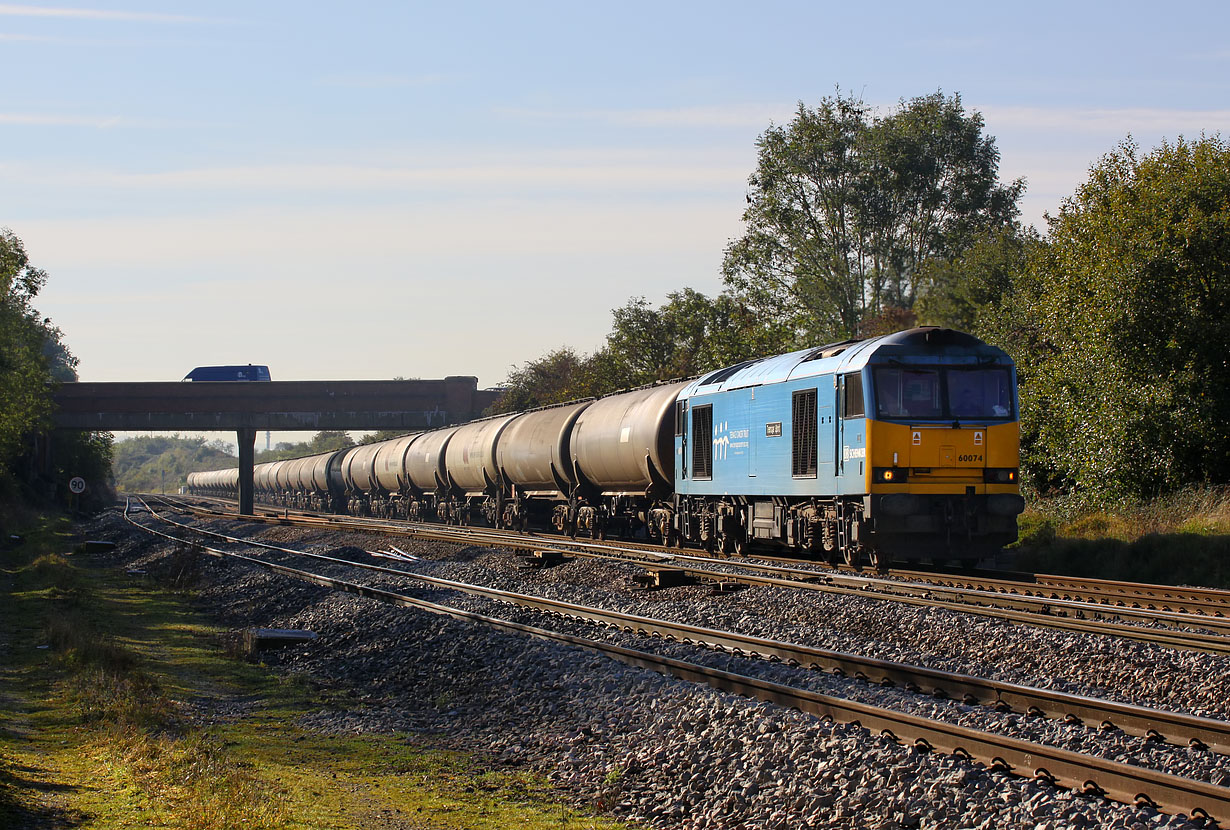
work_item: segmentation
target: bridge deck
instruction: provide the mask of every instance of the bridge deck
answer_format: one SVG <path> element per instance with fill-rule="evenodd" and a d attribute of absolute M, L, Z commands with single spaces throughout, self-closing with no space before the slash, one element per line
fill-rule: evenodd
<path fill-rule="evenodd" d="M 59 428 L 110 431 L 178 430 L 185 431 L 371 429 L 423 429 L 472 420 L 491 404 L 498 393 L 492 390 L 477 390 L 477 378 L 463 376 L 434 380 L 217 382 L 201 383 L 186 382 L 66 383 L 56 388 L 54 423 Z"/>
<path fill-rule="evenodd" d="M 172 382 L 81 382 L 61 384 L 54 392 L 54 424 L 58 428 L 100 431 L 235 431 L 238 438 L 241 513 L 252 513 L 254 443 L 257 430 L 364 430 L 401 429 L 409 432 L 477 419 L 499 394 L 496 390 L 478 390 L 476 377 L 456 376 L 439 380 L 369 381 Z"/>

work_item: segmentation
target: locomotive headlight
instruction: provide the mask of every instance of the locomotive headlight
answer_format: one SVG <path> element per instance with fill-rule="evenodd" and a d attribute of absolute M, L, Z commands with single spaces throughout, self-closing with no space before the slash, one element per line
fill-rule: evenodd
<path fill-rule="evenodd" d="M 877 483 L 905 483 L 908 479 L 908 474 L 905 469 L 895 468 L 875 468 L 873 471 L 873 481 Z"/>
<path fill-rule="evenodd" d="M 1018 478 L 1018 470 L 1011 468 L 988 468 L 984 470 L 984 481 L 988 483 L 1007 484 L 1013 484 L 1017 482 Z"/>

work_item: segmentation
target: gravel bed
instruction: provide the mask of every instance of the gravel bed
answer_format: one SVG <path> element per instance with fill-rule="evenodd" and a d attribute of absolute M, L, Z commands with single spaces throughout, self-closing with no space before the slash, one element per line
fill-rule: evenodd
<path fill-rule="evenodd" d="M 282 651 L 268 659 L 281 668 L 357 689 L 361 706 L 309 714 L 306 724 L 332 731 L 403 731 L 430 736 L 431 741 L 488 753 L 504 763 L 536 765 L 575 797 L 628 818 L 661 827 L 1199 827 L 1199 823 L 1075 795 L 994 773 L 951 757 L 918 754 L 860 730 L 673 680 L 565 646 L 504 634 L 426 613 L 391 607 L 274 576 L 248 566 L 206 559 L 186 569 L 200 568 L 202 601 L 230 624 L 312 628 L 322 637 L 310 647 Z M 509 553 L 395 538 L 390 543 L 423 559 L 412 567 L 433 575 L 605 607 L 1038 685 L 1047 676 L 1066 678 L 1055 685 L 1082 693 L 1225 716 L 1227 660 L 1097 637 L 1012 626 L 972 616 L 876 600 L 757 588 L 718 598 L 697 587 L 633 593 L 624 586 L 635 568 L 585 560 L 529 572 Z M 1215 781 L 1229 783 L 1225 759 L 1207 753 L 1146 743 L 1134 738 L 951 703 L 806 671 L 654 640 L 661 652 L 835 694 L 930 716 Z M 335 534 L 271 527 L 260 534 L 266 541 L 345 554 L 387 545 L 369 534 Z M 117 562 L 172 576 L 185 570 L 185 554 L 149 537 L 134 537 L 115 556 Z M 389 578 L 408 593 L 537 625 L 546 615 Z M 596 626 L 554 618 L 547 627 L 595 637 Z M 606 629 L 600 637 L 645 649 L 645 640 Z M 98 533 L 122 534 L 118 517 L 101 519 Z M 215 522 L 210 526 L 238 530 L 235 523 Z"/>
<path fill-rule="evenodd" d="M 698 653 L 695 647 L 610 630 L 583 621 L 563 619 L 545 613 L 423 585 L 395 577 L 368 573 L 362 579 L 452 607 L 688 660 L 799 687 L 977 729 L 998 733 L 1220 784 L 1230 784 L 1230 758 L 1210 752 L 1155 743 L 1116 731 L 1094 729 L 947 701 L 831 675 L 722 654 Z M 635 569 L 587 559 L 550 569 L 528 570 L 513 554 L 467 548 L 465 566 L 452 568 L 447 560 L 431 560 L 436 576 L 519 591 L 650 616 L 668 616 L 715 627 L 707 619 L 687 618 L 687 612 L 709 605 L 745 600 L 771 606 L 783 605 L 803 592 L 780 588 L 759 588 L 735 597 L 715 597 L 704 587 L 687 587 L 651 592 L 635 592 L 625 587 L 611 591 L 612 578 L 625 584 Z M 360 547 L 328 548 L 330 555 L 372 562 Z M 731 630 L 756 629 L 761 636 L 784 639 L 770 629 L 750 623 L 745 613 Z M 601 589 L 579 599 L 573 588 L 591 583 L 596 576 Z M 331 568 L 337 576 L 355 578 L 353 569 Z M 667 594 L 674 594 L 670 605 L 682 603 L 683 609 L 665 607 Z M 1008 626 L 1019 638 L 1031 630 Z M 940 611 L 947 618 L 966 616 Z M 425 572 L 427 567 L 415 566 L 414 571 Z M 486 562 L 472 561 L 476 555 Z"/>
<path fill-rule="evenodd" d="M 627 590 L 632 577 L 642 570 L 632 565 L 583 559 L 552 568 L 526 570 L 519 558 L 505 551 L 396 538 L 381 539 L 370 534 L 327 534 L 272 527 L 261 538 L 312 552 L 396 547 L 423 560 L 407 564 L 362 557 L 366 561 L 438 577 L 761 636 L 1012 682 L 1230 720 L 1230 658 L 1100 635 L 1032 627 L 961 612 L 906 605 L 892 600 L 763 587 L 715 598 L 706 587 L 686 587 L 639 593 Z"/>

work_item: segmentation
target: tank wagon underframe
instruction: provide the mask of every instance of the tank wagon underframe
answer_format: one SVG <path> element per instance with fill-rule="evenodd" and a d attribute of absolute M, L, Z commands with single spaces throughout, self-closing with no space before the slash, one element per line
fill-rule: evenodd
<path fill-rule="evenodd" d="M 1014 365 L 1005 353 L 959 331 L 923 327 L 867 340 L 851 341 L 739 364 L 702 377 L 425 432 L 306 458 L 256 466 L 257 497 L 272 504 L 395 518 L 465 524 L 478 521 L 504 528 L 550 527 L 568 535 L 644 537 L 665 545 L 686 544 L 737 555 L 751 543 L 783 546 L 805 555 L 855 563 L 865 556 L 878 566 L 892 558 L 972 560 L 1015 540 L 1022 502 L 1017 479 L 1019 435 Z M 189 489 L 208 495 L 229 495 L 234 470 L 192 474 Z"/>

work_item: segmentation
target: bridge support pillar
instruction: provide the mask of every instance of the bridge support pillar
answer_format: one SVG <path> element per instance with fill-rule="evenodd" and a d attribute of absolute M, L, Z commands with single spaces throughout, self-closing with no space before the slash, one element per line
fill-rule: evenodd
<path fill-rule="evenodd" d="M 254 513 L 254 450 L 257 429 L 251 428 L 239 428 L 237 432 L 237 442 L 239 458 L 239 513 L 249 515 Z"/>

